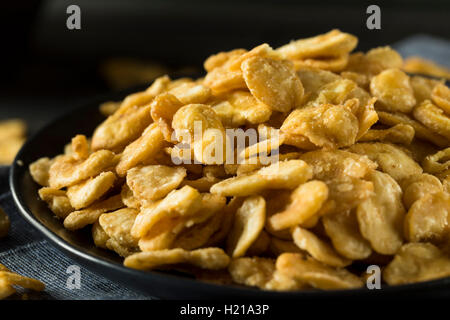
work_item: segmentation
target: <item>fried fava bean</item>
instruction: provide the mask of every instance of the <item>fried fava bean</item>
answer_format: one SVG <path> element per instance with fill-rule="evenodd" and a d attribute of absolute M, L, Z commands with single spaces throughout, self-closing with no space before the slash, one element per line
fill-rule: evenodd
<path fill-rule="evenodd" d="M 10 221 L 8 216 L 4 211 L 4 210 L 0 208 L 0 238 L 1 238 L 5 237 L 8 233 L 10 226 Z"/>
<path fill-rule="evenodd" d="M 369 177 L 374 186 L 374 194 L 360 204 L 357 209 L 357 218 L 362 236 L 369 241 L 373 249 L 377 252 L 383 254 L 395 254 L 402 244 L 403 240 L 402 226 L 405 215 L 405 210 L 402 203 L 402 190 L 395 180 L 388 174 L 377 171 L 373 171 Z"/>
<path fill-rule="evenodd" d="M 263 229 L 264 227 L 266 216 L 266 204 L 264 198 L 260 196 L 252 196 L 246 199 L 245 199 L 242 205 L 237 211 L 234 218 L 234 222 L 227 239 L 227 251 L 232 258 L 237 258 L 243 256 L 247 250 L 255 241 Z"/>
<path fill-rule="evenodd" d="M 368 156 L 372 160 L 376 162 L 381 170 L 388 174 L 397 181 L 416 175 L 421 174 L 423 170 L 419 165 L 402 150 L 393 144 L 379 143 L 357 143 L 349 148 L 349 151 Z"/>
<path fill-rule="evenodd" d="M 141 201 L 154 201 L 163 198 L 171 191 L 175 189 L 179 186 L 186 175 L 186 169 L 181 167 L 171 167 L 160 165 L 149 165 L 151 166 L 137 167 L 128 170 L 127 175 L 127 184 L 133 192 L 133 195 Z"/>
<path fill-rule="evenodd" d="M 162 132 L 157 123 L 154 123 L 147 127 L 139 138 L 127 146 L 123 152 L 119 162 L 116 167 L 116 171 L 120 177 L 125 176 L 128 170 L 152 158 L 157 157 L 158 152 L 160 152 L 164 146 L 164 137 Z"/>
<path fill-rule="evenodd" d="M 403 68 L 406 72 L 423 74 L 432 76 L 437 77 L 441 77 L 445 78 L 450 79 L 450 71 L 449 69 L 430 60 L 425 59 L 421 57 L 415 56 L 411 56 L 406 59 Z"/>
<path fill-rule="evenodd" d="M 106 245 L 107 241 L 111 238 L 108 235 L 100 225 L 98 219 L 92 226 L 92 236 L 95 246 L 100 247 L 98 248 L 109 249 Z"/>
<path fill-rule="evenodd" d="M 291 62 L 287 61 L 283 61 L 260 57 L 256 56 L 248 59 L 243 62 L 241 67 L 246 84 L 253 96 L 273 110 L 283 112 L 287 112 L 300 105 L 304 91 L 301 81 L 295 73 Z"/>
<path fill-rule="evenodd" d="M 324 182 L 315 180 L 301 185 L 291 193 L 291 202 L 285 210 L 271 216 L 268 220 L 270 227 L 275 230 L 279 230 L 295 226 L 303 223 L 315 215 L 319 210 L 327 199 L 328 197 L 328 187 Z"/>
<path fill-rule="evenodd" d="M 388 46 L 383 47 L 378 47 L 370 50 L 365 54 L 358 52 L 350 55 L 346 70 L 349 71 L 364 75 L 370 78 L 374 76 L 387 69 L 400 68 L 402 67 L 403 60 L 400 54 Z"/>
<path fill-rule="evenodd" d="M 36 291 L 43 291 L 45 288 L 45 284 L 42 282 L 38 280 L 20 275 L 16 273 L 9 271 L 0 271 L 0 279 L 5 279 L 8 284 L 20 286 L 24 288 L 29 289 Z"/>
<path fill-rule="evenodd" d="M 436 241 L 438 243 L 446 238 L 449 230 L 450 218 L 450 195 L 442 191 L 431 193 L 426 194 L 421 198 L 414 202 L 410 208 L 404 222 L 405 237 L 411 242 L 423 242 L 427 241 L 435 243 Z"/>
<path fill-rule="evenodd" d="M 410 80 L 414 93 L 417 103 L 420 103 L 425 100 L 429 100 L 433 99 L 431 97 L 433 90 L 440 82 L 436 80 L 420 76 L 413 76 Z"/>
<path fill-rule="evenodd" d="M 82 181 L 96 176 L 102 172 L 114 166 L 117 162 L 117 158 L 113 152 L 106 150 L 102 150 L 92 153 L 86 160 L 77 160 L 71 156 L 62 156 L 55 159 L 49 170 L 49 186 L 58 189 L 74 185 Z"/>
<path fill-rule="evenodd" d="M 411 118 L 407 115 L 399 112 L 394 113 L 390 113 L 381 111 L 377 111 L 379 118 L 381 123 L 388 125 L 406 124 L 412 126 L 415 132 L 415 137 L 432 142 L 433 143 L 438 146 L 445 147 L 449 144 L 449 141 L 444 137 L 439 134 L 435 133 L 429 129 L 421 123 Z"/>
<path fill-rule="evenodd" d="M 297 290 L 307 287 L 302 282 L 286 276 L 275 269 L 275 260 L 264 258 L 239 258 L 232 260 L 228 268 L 234 282 L 240 284 L 257 287 L 264 290 L 276 290 L 280 291 L 291 290 Z"/>
<path fill-rule="evenodd" d="M 128 96 L 122 104 L 119 110 L 105 120 L 95 131 L 92 138 L 92 149 L 95 151 L 103 149 L 120 152 L 124 147 L 132 141 L 138 138 L 144 130 L 152 121 L 150 113 L 150 106 L 140 107 L 142 106 L 135 105 L 125 108 L 122 106 L 127 102 Z M 145 103 L 149 102 L 154 98 L 146 95 Z"/>
<path fill-rule="evenodd" d="M 415 107 L 413 113 L 414 117 L 432 131 L 450 140 L 450 117 L 445 114 L 443 110 L 436 106 L 428 100 L 425 100 L 419 105 Z"/>
<path fill-rule="evenodd" d="M 326 233 L 331 240 L 333 246 L 338 253 L 344 257 L 354 260 L 361 260 L 367 258 L 372 252 L 369 242 L 363 238 L 359 230 L 359 227 L 355 212 L 350 210 L 346 212 L 342 212 L 326 215 L 322 219 L 323 224 Z"/>
<path fill-rule="evenodd" d="M 438 83 L 434 88 L 431 93 L 431 98 L 436 105 L 442 109 L 446 113 L 450 116 L 450 88 L 445 85 L 441 83 Z"/>
<path fill-rule="evenodd" d="M 187 81 L 172 87 L 168 92 L 176 97 L 183 105 L 192 104 L 199 104 L 204 103 L 210 98 L 211 94 L 211 89 L 201 84 L 197 83 L 193 81 Z"/>
<path fill-rule="evenodd" d="M 346 211 L 355 207 L 365 199 L 372 195 L 373 191 L 373 186 L 372 182 L 362 179 L 378 166 L 367 157 L 341 150 L 329 151 L 321 150 L 304 153 L 300 158 L 306 162 L 313 168 L 314 178 L 324 181 L 327 185 L 329 194 L 328 199 L 327 206 L 324 205 L 324 209 L 328 209 L 326 213 Z"/>
<path fill-rule="evenodd" d="M 372 95 L 376 97 L 377 101 L 376 105 L 385 110 L 389 111 L 409 113 L 414 107 L 416 103 L 413 90 L 409 81 L 409 77 L 403 72 L 398 69 L 388 69 L 375 76 L 371 81 L 370 88 Z"/>
<path fill-rule="evenodd" d="M 243 49 L 237 49 L 227 52 L 220 52 L 216 54 L 210 56 L 205 60 L 204 64 L 204 68 L 207 72 L 211 72 L 214 69 L 222 66 L 228 61 L 233 58 L 240 56 L 247 52 L 247 50 Z"/>
<path fill-rule="evenodd" d="M 68 197 L 66 191 L 56 189 L 47 187 L 39 189 L 38 193 L 41 199 L 47 203 L 51 211 L 58 217 L 64 219 L 74 210 Z"/>
<path fill-rule="evenodd" d="M 87 139 L 85 135 L 77 135 L 72 139 L 71 144 L 71 148 L 73 153 L 73 157 L 78 160 L 82 160 L 86 159 L 89 155 L 90 151 L 90 147 Z"/>
<path fill-rule="evenodd" d="M 124 265 L 131 268 L 142 270 L 149 270 L 160 267 L 160 266 L 184 263 L 199 267 L 205 269 L 210 269 L 214 270 L 226 268 L 230 261 L 230 259 L 221 248 L 207 248 L 188 251 L 178 248 L 177 249 L 143 252 L 136 253 L 127 257 L 124 261 Z"/>
<path fill-rule="evenodd" d="M 228 127 L 236 127 L 241 126 L 247 123 L 252 124 L 259 124 L 268 121 L 272 113 L 271 108 L 259 101 L 248 92 L 247 91 L 237 90 L 230 94 L 225 101 L 221 101 L 213 105 L 212 107 L 219 117 L 224 125 Z"/>
<path fill-rule="evenodd" d="M 276 270 L 290 278 L 293 278 L 316 288 L 327 290 L 340 289 L 346 289 L 362 287 L 363 283 L 360 278 L 345 269 L 339 268 L 332 268 L 312 259 L 306 259 L 301 255 L 294 253 L 284 253 L 277 258 L 276 265 Z"/>
<path fill-rule="evenodd" d="M 398 143 L 407 145 L 411 144 L 414 137 L 415 132 L 414 128 L 410 125 L 406 124 L 398 124 L 390 128 L 382 130 L 372 129 L 368 130 L 359 140 L 361 142 L 368 142 L 375 141 L 393 143 Z"/>
<path fill-rule="evenodd" d="M 349 55 L 340 55 L 342 56 L 335 57 L 319 58 L 299 60 L 293 60 L 294 65 L 294 69 L 297 71 L 305 67 L 310 67 L 336 72 L 342 71 L 347 65 L 349 59 Z"/>
<path fill-rule="evenodd" d="M 165 198 L 158 202 L 154 203 L 142 208 L 136 220 L 131 232 L 134 237 L 139 238 L 145 236 L 155 224 L 164 220 L 171 219 L 182 216 L 189 216 L 195 214 L 201 206 L 201 196 L 198 191 L 188 186 L 185 186 L 178 190 L 172 190 Z"/>
<path fill-rule="evenodd" d="M 345 258 L 340 256 L 329 244 L 324 241 L 320 239 L 312 232 L 307 230 L 300 227 L 296 227 L 292 232 L 292 236 L 295 244 L 301 249 L 307 252 L 315 259 L 327 265 L 332 266 L 339 267 L 343 267 L 347 266 L 351 264 L 351 260 Z"/>
<path fill-rule="evenodd" d="M 126 183 L 122 186 L 121 194 L 121 198 L 124 205 L 130 208 L 139 209 L 140 209 L 141 205 L 141 202 L 134 196 L 133 192 Z"/>
<path fill-rule="evenodd" d="M 67 197 L 69 198 L 71 206 L 75 209 L 80 209 L 88 206 L 103 196 L 113 185 L 116 179 L 116 176 L 113 172 L 109 171 L 107 172 L 103 172 L 94 178 L 84 181 L 78 184 L 72 186 L 67 189 Z"/>
<path fill-rule="evenodd" d="M 212 186 L 210 190 L 213 193 L 228 196 L 245 196 L 257 194 L 264 190 L 271 189 L 292 189 L 308 180 L 312 177 L 312 170 L 304 161 L 298 160 L 289 160 L 287 161 L 277 162 L 267 167 L 262 168 L 255 172 L 234 177 L 224 180 Z"/>
<path fill-rule="evenodd" d="M 16 291 L 9 283 L 5 278 L 1 277 L 0 278 L 0 300 L 4 299 L 16 293 Z"/>
<path fill-rule="evenodd" d="M 350 108 L 344 105 L 338 105 L 324 104 L 317 107 L 309 107 L 295 110 L 289 114 L 281 127 L 281 132 L 291 138 L 298 136 L 305 137 L 316 146 L 331 149 L 335 149 L 341 147 L 349 146 L 355 143 L 359 128 L 359 124 L 358 120 Z"/>
<path fill-rule="evenodd" d="M 77 230 L 83 228 L 88 225 L 96 222 L 103 213 L 113 211 L 121 208 L 125 205 L 122 202 L 120 194 L 119 195 L 113 196 L 107 199 L 93 204 L 89 207 L 82 210 L 76 211 L 71 212 L 64 220 L 64 227 L 69 230 Z"/>
<path fill-rule="evenodd" d="M 271 259 L 263 258 L 249 258 L 246 257 L 242 258 L 232 259 L 228 268 L 234 282 L 245 285 L 258 287 L 264 289 L 266 285 L 272 278 L 275 271 L 275 261 Z"/>
<path fill-rule="evenodd" d="M 113 239 L 119 243 L 119 244 L 128 248 L 132 248 L 137 247 L 138 242 L 136 238 L 132 237 L 131 233 L 131 229 L 138 213 L 138 211 L 134 209 L 130 208 L 124 208 L 108 213 L 102 214 L 99 218 L 99 223 L 102 228 L 108 236 L 109 238 Z"/>
<path fill-rule="evenodd" d="M 175 113 L 184 105 L 178 98 L 171 93 L 167 92 L 159 95 L 152 101 L 151 106 L 151 115 L 154 122 L 157 123 L 166 141 L 171 141 L 173 130 L 171 126 L 172 120 Z"/>
<path fill-rule="evenodd" d="M 358 41 L 357 38 L 347 33 L 344 33 L 337 29 L 335 29 L 327 33 L 317 36 L 309 38 L 297 40 L 281 47 L 276 50 L 278 52 L 283 56 L 290 59 L 298 59 L 322 57 L 335 57 L 344 55 L 353 50 L 356 46 Z"/>
<path fill-rule="evenodd" d="M 47 157 L 43 157 L 30 164 L 29 169 L 31 175 L 34 181 L 40 185 L 44 187 L 50 186 L 49 185 L 49 170 L 53 162 L 54 161 Z"/>
<path fill-rule="evenodd" d="M 206 221 L 189 226 L 178 234 L 172 246 L 174 248 L 181 248 L 187 250 L 193 250 L 201 247 L 208 243 L 212 235 L 220 229 L 224 219 L 224 215 L 229 213 L 223 210 L 226 201 L 225 197 L 214 197 L 214 201 L 209 201 L 203 209 L 209 211 L 211 215 Z"/>
<path fill-rule="evenodd" d="M 436 247 L 429 243 L 408 243 L 403 246 L 395 256 L 393 260 L 383 271 L 383 277 L 386 282 L 391 285 L 395 285 L 418 282 L 441 278 L 450 276 L 450 259 Z"/>
<path fill-rule="evenodd" d="M 403 203 L 408 210 L 413 204 L 413 203 L 422 198 L 426 195 L 430 193 L 436 193 L 443 190 L 443 186 L 438 178 L 429 174 L 423 173 L 425 174 L 418 175 L 402 181 L 403 197 Z"/>
<path fill-rule="evenodd" d="M 441 150 L 434 154 L 430 155 L 429 155 L 423 160 L 422 164 L 425 171 L 430 173 L 435 174 L 446 171 L 450 168 L 450 147 L 443 150 Z"/>

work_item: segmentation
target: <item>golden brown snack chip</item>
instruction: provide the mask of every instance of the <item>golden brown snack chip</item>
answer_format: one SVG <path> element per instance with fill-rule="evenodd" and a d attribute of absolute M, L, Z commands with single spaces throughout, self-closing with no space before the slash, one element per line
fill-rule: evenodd
<path fill-rule="evenodd" d="M 43 157 L 30 164 L 29 169 L 31 175 L 34 181 L 40 185 L 44 187 L 50 186 L 49 185 L 49 169 L 53 162 L 52 160 L 46 157 Z"/>
<path fill-rule="evenodd" d="M 413 113 L 414 117 L 432 131 L 450 140 L 450 116 L 445 114 L 443 110 L 436 106 L 428 100 L 425 100 L 419 105 L 415 107 Z"/>
<path fill-rule="evenodd" d="M 205 269 L 213 269 L 213 270 L 226 268 L 230 261 L 230 259 L 221 248 L 207 248 L 188 251 L 179 248 L 177 249 L 165 250 L 144 252 L 136 253 L 126 258 L 124 261 L 125 266 L 136 269 L 144 270 L 148 270 L 160 267 L 160 266 L 184 263 L 193 265 Z"/>
<path fill-rule="evenodd" d="M 70 213 L 74 211 L 74 209 L 71 204 L 69 199 L 67 196 L 67 192 L 63 190 L 60 190 L 48 187 L 43 188 L 39 189 L 39 195 L 41 199 L 47 203 L 51 211 L 58 217 L 65 219 Z"/>
<path fill-rule="evenodd" d="M 340 256 L 335 251 L 330 245 L 323 240 L 318 238 L 315 234 L 307 230 L 300 227 L 296 227 L 292 232 L 292 236 L 295 244 L 301 249 L 309 253 L 312 257 L 321 262 L 329 266 L 344 267 L 351 264 L 351 260 L 345 258 Z"/>
<path fill-rule="evenodd" d="M 113 185 L 116 179 L 116 176 L 113 172 L 109 171 L 107 172 L 103 172 L 94 178 L 89 179 L 78 184 L 71 186 L 67 189 L 67 195 L 73 208 L 77 209 L 77 210 L 88 206 L 103 196 Z"/>
<path fill-rule="evenodd" d="M 242 63 L 243 76 L 250 91 L 254 97 L 268 106 L 273 110 L 283 112 L 287 112 L 300 105 L 304 90 L 301 82 L 295 72 L 291 62 L 287 61 L 281 61 L 268 58 L 257 57 L 253 57 L 246 60 Z"/>
<path fill-rule="evenodd" d="M 450 276 L 450 259 L 436 247 L 429 243 L 408 243 L 403 246 L 395 256 L 394 260 L 383 270 L 383 277 L 388 284 L 394 285 L 425 281 Z"/>
<path fill-rule="evenodd" d="M 411 56 L 406 59 L 404 63 L 403 68 L 406 72 L 415 73 L 438 77 L 442 77 L 450 80 L 450 71 L 449 69 L 430 60 L 425 59 L 421 57 L 415 56 Z"/>
<path fill-rule="evenodd" d="M 234 222 L 227 239 L 227 251 L 232 258 L 237 258 L 243 256 L 247 250 L 256 240 L 262 231 L 264 227 L 266 216 L 266 204 L 264 199 L 260 196 L 251 196 L 244 200 L 242 206 L 237 211 L 234 218 Z"/>
<path fill-rule="evenodd" d="M 388 69 L 375 76 L 371 81 L 370 88 L 371 94 L 377 98 L 377 105 L 384 110 L 395 112 L 398 111 L 408 113 L 412 110 L 416 103 L 413 90 L 409 81 L 409 77 L 405 73 L 398 69 Z"/>
<path fill-rule="evenodd" d="M 360 204 L 357 209 L 357 215 L 360 231 L 364 238 L 368 240 L 375 251 L 382 254 L 395 254 L 402 244 L 403 240 L 402 225 L 405 214 L 405 210 L 402 201 L 402 190 L 395 180 L 387 174 L 379 171 L 373 171 L 370 176 L 370 179 L 374 185 L 374 194 Z"/>
<path fill-rule="evenodd" d="M 324 265 L 319 262 L 312 259 L 306 259 L 301 255 L 293 253 L 284 253 L 277 258 L 276 265 L 276 269 L 286 276 L 305 283 L 315 288 L 328 290 L 339 289 L 346 289 L 362 287 L 363 283 L 358 277 L 345 269 L 337 268 L 337 269 Z"/>

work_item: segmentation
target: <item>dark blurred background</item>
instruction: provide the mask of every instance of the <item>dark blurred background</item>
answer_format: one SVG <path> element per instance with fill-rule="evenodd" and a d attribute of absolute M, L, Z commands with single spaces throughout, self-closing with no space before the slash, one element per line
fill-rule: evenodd
<path fill-rule="evenodd" d="M 2 1 L 0 5 L 0 27 L 2 63 L 2 72 L 0 90 L 0 118 L 25 117 L 32 132 L 54 117 L 98 94 L 120 89 L 141 82 L 147 82 L 163 72 L 190 73 L 201 72 L 203 60 L 212 53 L 239 47 L 250 48 L 266 41 L 275 48 L 293 39 L 315 35 L 336 28 L 355 34 L 360 38 L 358 50 L 366 50 L 375 46 L 393 44 L 415 34 L 427 34 L 446 40 L 450 40 L 450 0 L 416 1 L 412 0 L 376 2 L 360 1 L 303 1 L 273 0 L 245 1 L 229 0 L 225 1 L 141 0 L 124 1 L 114 0 L 33 0 L 27 1 Z M 366 25 L 366 7 L 374 3 L 381 7 L 382 30 L 367 30 Z M 77 4 L 81 9 L 81 30 L 70 30 L 66 28 L 67 6 Z"/>

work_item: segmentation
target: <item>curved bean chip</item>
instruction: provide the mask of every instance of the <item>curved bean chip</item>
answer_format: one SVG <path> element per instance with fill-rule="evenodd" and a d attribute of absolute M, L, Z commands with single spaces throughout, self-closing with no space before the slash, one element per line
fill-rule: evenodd
<path fill-rule="evenodd" d="M 406 124 L 398 124 L 390 128 L 382 130 L 372 129 L 368 130 L 359 140 L 361 142 L 370 142 L 374 141 L 403 144 L 407 145 L 411 144 L 414 137 L 415 132 L 414 128 L 410 125 Z"/>
<path fill-rule="evenodd" d="M 295 226 L 301 224 L 309 219 L 317 213 L 327 199 L 328 197 L 328 186 L 323 182 L 314 180 L 301 185 L 291 193 L 291 202 L 285 210 L 271 216 L 268 220 L 270 227 L 275 230 L 279 230 Z"/>
<path fill-rule="evenodd" d="M 77 210 L 88 206 L 103 196 L 113 185 L 116 179 L 116 176 L 113 172 L 109 171 L 107 172 L 103 172 L 94 178 L 84 181 L 78 184 L 72 186 L 67 189 L 67 196 L 69 200 L 72 207 Z"/>
<path fill-rule="evenodd" d="M 423 160 L 422 165 L 425 171 L 434 174 L 442 172 L 448 170 L 450 167 L 450 147 L 445 149 L 441 150 L 434 154 L 429 155 Z"/>
<path fill-rule="evenodd" d="M 266 217 L 266 206 L 264 198 L 260 196 L 253 196 L 244 200 L 243 204 L 236 212 L 233 225 L 228 236 L 227 243 L 227 251 L 233 258 L 237 258 L 243 256 L 247 250 L 255 241 L 263 229 Z"/>
<path fill-rule="evenodd" d="M 397 285 L 425 281 L 450 276 L 450 261 L 449 257 L 445 255 L 436 247 L 429 243 L 408 243 L 403 246 L 396 255 L 393 260 L 383 271 L 383 277 L 386 282 L 391 285 Z"/>
<path fill-rule="evenodd" d="M 226 196 L 245 196 L 257 194 L 264 190 L 271 189 L 292 189 L 310 179 L 312 176 L 311 168 L 303 161 L 299 160 L 289 160 L 285 161 L 277 162 L 267 167 L 264 167 L 255 172 L 244 174 L 224 180 L 212 186 L 209 192 Z"/>
<path fill-rule="evenodd" d="M 439 191 L 441 192 L 430 193 L 426 194 L 421 198 L 414 202 L 410 208 L 407 214 L 404 222 L 405 236 L 410 242 L 422 242 L 426 241 L 433 242 L 438 242 L 443 240 L 448 236 L 450 220 L 450 196 L 447 192 Z"/>
<path fill-rule="evenodd" d="M 237 127 L 248 123 L 251 124 L 259 124 L 268 121 L 272 113 L 271 109 L 266 105 L 259 101 L 248 92 L 246 91 L 239 90 L 231 93 L 225 101 L 221 101 L 213 105 L 212 107 L 221 120 L 224 125 L 228 127 Z"/>
<path fill-rule="evenodd" d="M 376 162 L 381 170 L 388 174 L 397 181 L 416 175 L 421 174 L 423 170 L 417 163 L 402 150 L 398 147 L 392 144 L 380 143 L 359 143 L 350 147 L 349 151 L 368 156 L 371 160 Z"/>
<path fill-rule="evenodd" d="M 188 251 L 177 248 L 177 249 L 143 252 L 136 253 L 127 257 L 124 261 L 124 265 L 131 268 L 142 270 L 151 270 L 165 265 L 184 264 L 190 264 L 205 269 L 213 269 L 213 270 L 226 268 L 230 261 L 230 259 L 221 248 L 207 248 Z"/>
<path fill-rule="evenodd" d="M 41 199 L 47 203 L 51 211 L 58 217 L 62 218 L 66 218 L 68 214 L 74 211 L 74 210 L 67 195 L 66 191 L 56 189 L 47 187 L 39 189 L 38 193 Z"/>
<path fill-rule="evenodd" d="M 292 236 L 295 244 L 301 249 L 307 252 L 315 259 L 327 265 L 332 266 L 339 267 L 343 267 L 347 266 L 351 264 L 351 260 L 345 258 L 340 256 L 329 244 L 324 241 L 320 239 L 312 232 L 307 230 L 300 227 L 296 227 L 292 232 Z"/>
<path fill-rule="evenodd" d="M 439 179 L 429 174 L 421 174 L 402 181 L 403 197 L 403 202 L 406 208 L 408 209 L 412 206 L 414 202 L 422 198 L 427 194 L 431 193 L 435 193 L 443 191 L 443 187 Z"/>
<path fill-rule="evenodd" d="M 370 78 L 376 75 L 385 70 L 395 68 L 402 68 L 403 60 L 400 54 L 388 46 L 387 46 L 370 49 L 366 54 L 359 52 L 350 55 L 346 70 L 354 72 L 365 75 Z"/>
<path fill-rule="evenodd" d="M 162 132 L 157 123 L 154 123 L 145 129 L 141 137 L 128 145 L 126 147 L 121 156 L 119 163 L 117 164 L 116 171 L 121 178 L 126 175 L 128 170 L 152 158 L 156 158 L 161 151 L 164 145 L 164 137 Z"/>
<path fill-rule="evenodd" d="M 301 255 L 293 253 L 284 253 L 277 258 L 276 265 L 276 270 L 290 278 L 293 278 L 316 288 L 327 290 L 344 289 L 358 288 L 363 286 L 363 283 L 360 278 L 345 269 L 337 268 L 332 268 L 312 259 L 306 259 Z"/>
<path fill-rule="evenodd" d="M 29 169 L 31 175 L 34 181 L 40 185 L 44 187 L 50 186 L 49 185 L 49 171 L 51 166 L 53 162 L 53 160 L 47 157 L 43 157 L 30 164 Z"/>
<path fill-rule="evenodd" d="M 241 67 L 245 81 L 250 91 L 254 97 L 269 107 L 273 110 L 283 112 L 287 112 L 300 105 L 304 90 L 301 81 L 295 73 L 292 64 L 288 61 L 283 61 L 260 57 L 256 56 L 248 59 L 243 62 Z"/>
<path fill-rule="evenodd" d="M 431 98 L 436 105 L 442 109 L 446 113 L 450 116 L 450 88 L 442 83 L 438 83 L 433 89 L 431 93 Z"/>
<path fill-rule="evenodd" d="M 371 81 L 370 88 L 371 94 L 377 98 L 377 105 L 381 108 L 388 111 L 398 111 L 408 113 L 414 108 L 416 101 L 413 90 L 409 81 L 409 77 L 405 73 L 398 69 L 388 69 L 375 76 Z"/>
<path fill-rule="evenodd" d="M 445 147 L 449 144 L 449 140 L 442 136 L 430 130 L 425 126 L 419 122 L 411 118 L 407 115 L 399 112 L 395 113 L 390 113 L 381 111 L 377 111 L 379 118 L 381 123 L 388 125 L 406 124 L 412 126 L 415 132 L 415 137 L 432 142 L 433 143 L 438 146 Z"/>
<path fill-rule="evenodd" d="M 324 228 L 327 235 L 331 240 L 333 246 L 338 253 L 344 257 L 354 260 L 361 260 L 367 258 L 372 252 L 371 247 L 367 240 L 364 239 L 360 233 L 358 223 L 355 212 L 351 211 L 345 211 L 347 212 L 342 212 L 326 215 L 322 218 Z"/>
<path fill-rule="evenodd" d="M 89 178 L 94 177 L 112 167 L 116 164 L 117 158 L 113 152 L 106 150 L 101 150 L 93 153 L 85 160 L 77 160 L 70 156 L 62 156 L 55 159 L 49 170 L 49 186 L 53 188 L 59 189 L 77 184 L 78 183 Z"/>
<path fill-rule="evenodd" d="M 425 100 L 413 110 L 414 117 L 432 131 L 450 140 L 450 116 L 445 114 L 444 111 L 433 104 L 429 100 Z"/>
<path fill-rule="evenodd" d="M 122 202 L 120 195 L 116 195 L 111 197 L 107 199 L 93 204 L 87 208 L 82 210 L 74 211 L 67 215 L 64 220 L 64 227 L 69 230 L 77 230 L 83 228 L 88 225 L 96 222 L 102 214 L 108 212 L 116 210 L 121 208 L 125 205 Z"/>
<path fill-rule="evenodd" d="M 402 226 L 405 215 L 405 210 L 402 203 L 402 190 L 395 180 L 387 174 L 379 171 L 373 171 L 369 177 L 374 186 L 374 194 L 360 204 L 357 209 L 357 218 L 362 236 L 369 241 L 373 249 L 377 252 L 383 254 L 395 254 L 401 246 L 403 241 L 402 230 Z"/>
<path fill-rule="evenodd" d="M 99 223 L 102 228 L 109 237 L 109 238 L 113 239 L 123 246 L 131 248 L 137 247 L 138 242 L 136 238 L 131 235 L 131 229 L 138 213 L 138 211 L 134 209 L 130 208 L 124 208 L 108 213 L 102 214 L 99 218 Z"/>
<path fill-rule="evenodd" d="M 357 38 L 347 33 L 344 33 L 337 29 L 335 29 L 327 33 L 313 37 L 294 41 L 277 49 L 277 51 L 283 56 L 290 59 L 299 59 L 321 57 L 334 57 L 346 54 L 352 51 L 356 46 L 358 42 Z"/>
<path fill-rule="evenodd" d="M 186 175 L 186 169 L 181 167 L 170 167 L 162 165 L 148 165 L 150 166 L 136 167 L 127 171 L 127 183 L 132 191 L 134 196 L 142 202 L 158 200 L 164 197 L 180 185 Z"/>
<path fill-rule="evenodd" d="M 92 138 L 92 149 L 95 151 L 103 149 L 106 149 L 119 152 L 128 144 L 139 137 L 144 130 L 152 121 L 149 105 L 144 107 L 134 105 L 128 108 L 123 108 L 123 106 L 126 102 L 127 96 L 119 110 L 105 120 L 95 131 Z M 144 103 L 149 103 L 154 96 L 145 96 Z"/>

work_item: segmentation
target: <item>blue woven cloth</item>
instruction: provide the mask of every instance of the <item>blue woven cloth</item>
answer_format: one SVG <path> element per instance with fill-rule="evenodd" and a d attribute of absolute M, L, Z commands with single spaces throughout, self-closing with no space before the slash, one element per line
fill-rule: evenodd
<path fill-rule="evenodd" d="M 131 300 L 151 299 L 151 297 L 143 295 L 113 282 L 86 269 L 56 249 L 47 241 L 29 224 L 19 215 L 9 191 L 8 180 L 9 167 L 0 167 L 0 205 L 9 216 L 11 221 L 11 228 L 8 236 L 0 240 L 0 262 L 12 270 L 26 276 L 39 279 L 46 284 L 46 291 L 39 293 L 27 293 L 30 299 L 58 299 L 62 300 L 95 299 L 108 300 L 112 299 Z M 69 289 L 66 285 L 68 278 L 72 273 L 65 273 L 70 265 L 76 265 L 80 267 L 81 274 L 80 289 Z"/>
<path fill-rule="evenodd" d="M 151 297 L 140 294 L 108 280 L 81 267 L 81 289 L 69 289 L 65 286 L 69 275 L 65 272 L 70 265 L 78 265 L 73 260 L 58 251 L 39 234 L 19 215 L 11 197 L 8 184 L 8 168 L 0 168 L 0 205 L 10 217 L 12 225 L 9 235 L 4 239 L 0 240 L 0 261 L 12 270 L 24 275 L 40 279 L 46 284 L 45 292 L 31 295 L 30 298 L 48 299 L 151 299 Z M 406 39 L 392 46 L 405 57 L 416 55 L 433 60 L 438 63 L 449 66 L 450 48 L 450 41 L 423 35 L 418 35 Z"/>

